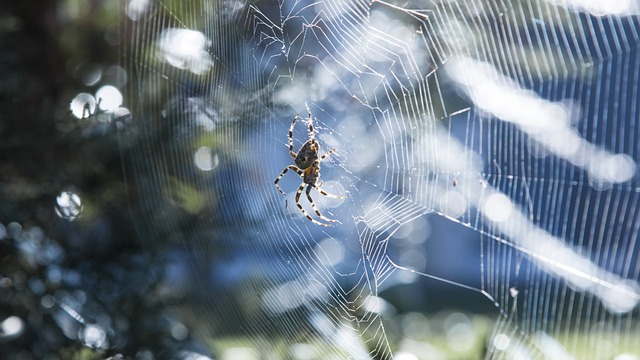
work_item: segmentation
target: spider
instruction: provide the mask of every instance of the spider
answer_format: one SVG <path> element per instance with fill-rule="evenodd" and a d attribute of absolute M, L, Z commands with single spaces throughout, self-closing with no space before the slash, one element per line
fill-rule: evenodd
<path fill-rule="evenodd" d="M 288 135 L 289 149 L 290 156 L 294 159 L 295 165 L 288 165 L 275 180 L 274 184 L 281 193 L 286 196 L 286 194 L 280 187 L 278 183 L 288 170 L 293 170 L 302 178 L 302 182 L 298 188 L 296 193 L 295 200 L 297 206 L 307 219 L 315 224 L 330 227 L 330 224 L 320 222 L 312 218 L 298 201 L 306 185 L 306 196 L 315 214 L 321 219 L 331 223 L 340 222 L 337 220 L 328 218 L 321 214 L 310 195 L 311 188 L 315 189 L 321 194 L 328 197 L 341 199 L 347 197 L 329 194 L 319 187 L 323 184 L 319 182 L 320 174 L 320 161 L 324 159 L 335 152 L 335 148 L 330 150 L 322 156 L 318 156 L 319 147 L 314 135 L 313 120 L 310 109 L 307 106 L 309 129 L 309 138 L 301 147 L 297 153 L 293 153 L 293 131 L 295 124 L 298 119 L 303 119 L 298 115 L 295 116 L 291 124 Z"/>

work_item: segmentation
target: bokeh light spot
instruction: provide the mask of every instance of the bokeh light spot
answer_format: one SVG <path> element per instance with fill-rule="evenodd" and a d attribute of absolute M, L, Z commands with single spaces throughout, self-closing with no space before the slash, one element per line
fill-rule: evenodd
<path fill-rule="evenodd" d="M 202 146 L 195 152 L 194 157 L 194 163 L 199 170 L 206 171 L 210 171 L 216 168 L 219 164 L 219 158 L 217 154 L 213 154 L 211 148 L 207 146 Z"/>
<path fill-rule="evenodd" d="M 189 70 L 195 74 L 202 74 L 208 71 L 213 64 L 213 62 L 207 50 L 211 42 L 202 32 L 188 29 L 167 29 L 161 34 L 159 42 L 159 57 L 176 68 Z"/>
<path fill-rule="evenodd" d="M 90 324 L 83 328 L 78 336 L 85 346 L 95 349 L 103 349 L 108 347 L 107 335 L 104 329 L 99 326 L 94 324 Z"/>
<path fill-rule="evenodd" d="M 82 210 L 82 205 L 80 197 L 76 194 L 70 191 L 64 191 L 60 193 L 56 199 L 55 211 L 58 216 L 68 221 L 73 221 L 81 214 Z"/>
<path fill-rule="evenodd" d="M 96 97 L 98 100 L 100 109 L 105 111 L 112 112 L 119 108 L 123 101 L 123 97 L 120 91 L 116 87 L 109 85 L 107 85 L 100 88 L 96 93 Z"/>
<path fill-rule="evenodd" d="M 70 109 L 72 113 L 76 118 L 80 119 L 84 119 L 89 117 L 96 112 L 96 101 L 94 97 L 90 94 L 86 93 L 80 93 L 70 102 Z"/>
<path fill-rule="evenodd" d="M 503 334 L 499 334 L 494 337 L 493 342 L 493 346 L 498 350 L 503 351 L 507 349 L 508 348 L 511 341 L 509 337 L 507 335 Z"/>
<path fill-rule="evenodd" d="M 502 222 L 506 220 L 510 217 L 513 210 L 513 206 L 511 200 L 503 194 L 493 194 L 488 197 L 484 203 L 483 207 L 483 211 L 486 217 L 493 221 L 498 222 Z"/>
<path fill-rule="evenodd" d="M 15 337 L 20 335 L 24 329 L 24 322 L 19 317 L 15 316 L 10 316 L 0 323 L 0 338 Z"/>

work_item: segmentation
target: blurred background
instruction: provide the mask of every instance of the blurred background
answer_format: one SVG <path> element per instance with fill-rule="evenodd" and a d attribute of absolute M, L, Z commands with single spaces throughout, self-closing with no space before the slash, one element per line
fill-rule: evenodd
<path fill-rule="evenodd" d="M 122 1 L 43 0 L 36 4 L 4 2 L 0 12 L 0 359 L 471 359 L 639 359 L 637 214 L 638 104 L 638 6 L 608 7 L 597 2 L 453 2 L 378 2 Z M 327 199 L 314 189 L 311 194 L 321 213 L 340 222 L 329 228 L 308 221 L 295 205 L 295 194 L 302 180 L 290 170 L 281 180 L 284 198 L 272 183 L 291 160 L 288 133 L 295 114 L 302 116 L 293 130 L 294 153 L 308 139 L 307 124 L 312 117 L 321 154 L 335 147 L 337 152 L 322 162 L 322 188 L 346 200 Z M 302 194 L 300 202 L 312 218 L 324 223 Z"/>
<path fill-rule="evenodd" d="M 3 2 L 0 6 L 0 200 L 0 359 L 101 359 L 122 353 L 128 358 L 173 358 L 182 351 L 197 351 L 207 354 L 177 317 L 173 304 L 179 303 L 179 295 L 165 286 L 165 269 L 160 257 L 142 248 L 134 226 L 128 203 L 127 186 L 115 129 L 96 106 L 77 109 L 74 99 L 123 86 L 123 69 L 118 64 L 118 31 L 120 4 L 106 1 L 43 1 L 39 2 Z"/>

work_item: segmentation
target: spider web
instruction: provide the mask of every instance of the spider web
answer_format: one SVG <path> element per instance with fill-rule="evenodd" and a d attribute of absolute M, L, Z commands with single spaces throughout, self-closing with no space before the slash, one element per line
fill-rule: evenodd
<path fill-rule="evenodd" d="M 639 273 L 637 244 L 640 189 L 637 178 L 639 104 L 638 7 L 634 2 L 580 1 L 433 1 L 400 3 L 353 1 L 282 2 L 208 1 L 192 2 L 131 0 L 127 5 L 121 52 L 129 76 L 128 107 L 131 115 L 117 119 L 129 174 L 136 185 L 134 207 L 150 249 L 169 249 L 177 269 L 188 265 L 180 280 L 194 287 L 188 297 L 212 335 L 247 334 L 260 354 L 273 348 L 265 334 L 281 336 L 288 346 L 320 340 L 321 358 L 392 358 L 394 353 L 408 354 L 391 325 L 393 304 L 380 295 L 404 285 L 409 299 L 419 304 L 420 287 L 435 286 L 428 294 L 455 292 L 495 307 L 495 324 L 486 345 L 488 358 L 612 358 L 632 349 L 638 334 Z M 330 228 L 320 227 L 307 220 L 295 206 L 295 193 L 302 179 L 290 170 L 279 183 L 288 196 L 284 198 L 272 183 L 284 167 L 294 163 L 288 152 L 287 131 L 296 113 L 305 118 L 310 110 L 322 154 L 334 147 L 338 151 L 321 162 L 322 189 L 347 199 L 329 199 L 312 189 L 313 198 L 322 214 L 342 222 Z M 299 121 L 294 130 L 294 153 L 308 138 L 306 121 Z M 316 219 L 303 193 L 300 203 Z"/>

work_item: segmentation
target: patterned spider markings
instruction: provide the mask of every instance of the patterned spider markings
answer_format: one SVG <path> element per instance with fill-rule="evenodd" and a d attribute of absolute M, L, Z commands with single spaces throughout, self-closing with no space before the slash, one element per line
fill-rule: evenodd
<path fill-rule="evenodd" d="M 312 188 L 316 189 L 319 193 L 325 196 L 338 199 L 347 198 L 344 196 L 339 196 L 330 194 L 321 189 L 322 184 L 319 180 L 320 176 L 320 161 L 321 161 L 335 152 L 335 148 L 330 150 L 322 156 L 318 156 L 319 145 L 315 138 L 315 132 L 313 126 L 313 120 L 310 109 L 308 108 L 309 139 L 302 146 L 297 153 L 293 153 L 293 131 L 295 124 L 298 119 L 303 119 L 298 115 L 295 116 L 291 124 L 288 135 L 289 147 L 289 151 L 290 155 L 294 160 L 295 165 L 288 165 L 275 180 L 274 184 L 281 193 L 286 196 L 286 194 L 280 187 L 278 183 L 283 176 L 290 170 L 294 171 L 302 178 L 302 182 L 298 188 L 295 198 L 296 205 L 305 216 L 309 220 L 315 224 L 323 226 L 331 226 L 331 223 L 339 223 L 338 220 L 328 218 L 321 214 L 314 202 L 310 194 Z M 307 199 L 316 215 L 321 219 L 329 222 L 329 224 L 318 221 L 312 218 L 299 202 L 299 199 L 306 186 Z"/>

